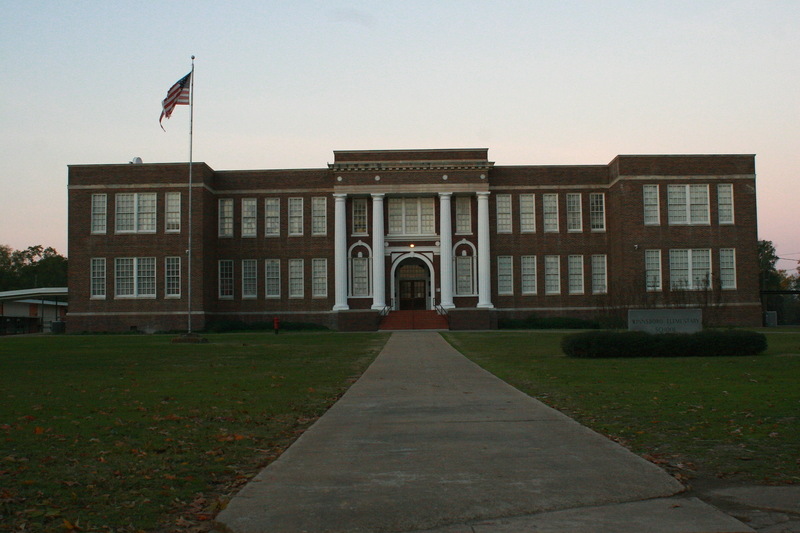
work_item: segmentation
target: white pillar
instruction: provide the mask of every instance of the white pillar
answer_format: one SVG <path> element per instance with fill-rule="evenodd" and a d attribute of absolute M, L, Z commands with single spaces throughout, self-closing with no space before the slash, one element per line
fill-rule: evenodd
<path fill-rule="evenodd" d="M 382 310 L 385 306 L 385 249 L 384 226 L 384 205 L 383 201 L 384 197 L 384 193 L 376 193 L 372 195 L 372 230 L 373 234 L 372 245 L 372 255 L 373 302 L 372 309 Z"/>
<path fill-rule="evenodd" d="M 489 192 L 477 192 L 478 214 L 478 298 L 477 308 L 494 308 L 491 299 L 491 265 L 489 235 L 489 213 L 488 202 Z"/>
<path fill-rule="evenodd" d="M 455 307 L 453 300 L 453 272 L 452 239 L 451 202 L 452 193 L 448 192 L 439 192 L 440 210 L 440 284 L 441 306 L 447 309 Z"/>
<path fill-rule="evenodd" d="M 334 230 L 335 234 L 334 238 L 335 258 L 335 304 L 332 310 L 345 310 L 349 309 L 347 301 L 347 274 L 348 270 L 347 259 L 347 235 L 346 212 L 346 194 L 334 194 L 335 204 L 335 226 Z"/>

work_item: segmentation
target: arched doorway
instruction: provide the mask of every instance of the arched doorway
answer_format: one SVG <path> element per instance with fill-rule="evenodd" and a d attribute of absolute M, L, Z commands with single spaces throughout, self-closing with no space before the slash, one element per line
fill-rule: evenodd
<path fill-rule="evenodd" d="M 396 289 L 399 310 L 425 310 L 430 308 L 430 297 L 431 287 L 430 270 L 427 264 L 419 258 L 409 258 L 402 261 L 395 271 Z"/>

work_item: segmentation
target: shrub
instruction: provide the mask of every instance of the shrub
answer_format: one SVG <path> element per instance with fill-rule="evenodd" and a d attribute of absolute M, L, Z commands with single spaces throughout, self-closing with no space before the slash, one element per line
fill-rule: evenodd
<path fill-rule="evenodd" d="M 647 357 L 730 356 L 756 355 L 767 349 L 766 337 L 761 333 L 742 330 L 707 330 L 692 334 L 651 334 L 639 331 L 613 331 L 603 330 L 578 333 L 566 336 L 562 339 L 561 348 L 567 356 L 579 358 Z"/>

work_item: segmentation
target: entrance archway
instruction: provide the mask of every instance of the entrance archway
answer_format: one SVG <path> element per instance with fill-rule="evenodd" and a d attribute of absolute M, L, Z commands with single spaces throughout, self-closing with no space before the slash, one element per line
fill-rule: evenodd
<path fill-rule="evenodd" d="M 418 257 L 412 257 L 399 262 L 395 272 L 395 284 L 394 288 L 398 303 L 396 309 L 403 310 L 426 310 L 431 308 L 431 271 L 427 263 Z"/>

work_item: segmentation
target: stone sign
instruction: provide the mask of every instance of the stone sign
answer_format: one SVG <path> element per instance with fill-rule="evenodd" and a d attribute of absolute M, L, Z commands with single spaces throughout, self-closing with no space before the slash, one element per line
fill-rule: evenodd
<path fill-rule="evenodd" d="M 702 330 L 702 309 L 629 309 L 628 314 L 628 329 L 632 331 L 644 331 L 650 333 L 694 333 Z"/>

